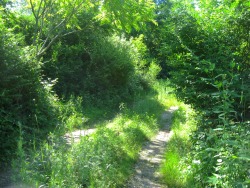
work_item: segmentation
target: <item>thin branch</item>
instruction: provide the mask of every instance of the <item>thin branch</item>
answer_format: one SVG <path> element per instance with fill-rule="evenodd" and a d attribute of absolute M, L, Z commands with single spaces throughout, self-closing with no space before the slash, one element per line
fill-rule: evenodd
<path fill-rule="evenodd" d="M 71 19 L 79 8 L 83 5 L 84 1 L 82 1 L 78 4 L 75 0 L 74 3 L 70 3 L 70 4 L 72 7 L 71 11 L 70 12 L 61 22 L 57 24 L 53 27 L 53 25 L 48 31 L 46 39 L 44 40 L 42 45 L 40 49 L 38 50 L 37 48 L 37 56 L 41 56 L 54 42 L 54 41 L 60 37 L 63 37 L 71 34 L 77 32 L 76 30 L 68 32 L 64 34 L 61 33 L 63 33 L 63 29 L 60 31 L 48 42 L 50 37 L 54 35 L 51 34 L 57 29 L 66 25 Z M 45 0 L 43 10 L 40 16 L 42 17 L 38 17 L 36 17 L 40 19 L 41 18 L 40 22 L 40 30 L 39 34 L 37 33 L 39 36 L 39 38 L 41 38 L 44 25 L 44 20 L 46 12 L 49 8 L 47 6 L 52 7 L 53 1 L 49 0 L 48 4 Z M 39 27 L 38 24 L 37 27 Z M 38 43 L 37 46 L 38 48 Z M 79 29 L 78 31 L 80 31 Z M 49 6 L 50 5 L 52 6 Z"/>
<path fill-rule="evenodd" d="M 80 30 L 75 30 L 64 34 L 60 36 L 63 37 L 68 36 L 68 35 L 82 31 L 82 29 L 78 29 Z"/>
<path fill-rule="evenodd" d="M 49 47 L 50 49 L 50 47 L 59 36 L 60 35 L 56 35 L 49 43 L 46 47 L 40 49 L 38 53 L 37 52 L 37 56 L 41 56 L 44 52 L 48 50 Z M 44 44 L 45 44 L 45 43 L 44 42 Z"/>
<path fill-rule="evenodd" d="M 30 1 L 32 12 L 36 20 L 38 19 L 38 17 L 35 12 L 34 5 L 32 1 L 33 0 L 30 0 Z"/>
<path fill-rule="evenodd" d="M 43 44 L 38 53 L 43 49 L 45 48 L 45 46 L 49 39 L 49 36 L 47 36 L 44 42 L 43 43 Z"/>
<path fill-rule="evenodd" d="M 37 13 L 38 18 L 41 16 L 39 15 L 42 5 L 43 0 L 40 0 L 40 2 Z"/>

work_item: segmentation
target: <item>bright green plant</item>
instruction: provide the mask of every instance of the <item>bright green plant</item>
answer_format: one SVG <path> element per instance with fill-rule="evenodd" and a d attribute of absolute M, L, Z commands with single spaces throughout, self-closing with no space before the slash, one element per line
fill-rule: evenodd
<path fill-rule="evenodd" d="M 97 17 L 101 19 L 103 24 L 107 24 L 108 23 L 112 25 L 115 29 L 124 31 L 130 33 L 133 29 L 137 30 L 141 30 L 146 29 L 146 22 L 151 22 L 155 24 L 157 23 L 154 20 L 155 12 L 154 14 L 155 4 L 152 0 L 136 1 L 131 0 L 123 1 L 116 0 L 110 1 L 112 0 L 108 0 L 106 1 L 102 1 L 101 5 L 100 6 L 100 13 Z"/>
<path fill-rule="evenodd" d="M 17 180 L 22 180 L 25 184 L 37 187 L 41 186 L 56 187 L 119 187 L 125 184 L 132 172 L 133 167 L 143 143 L 154 135 L 161 126 L 159 116 L 164 110 L 169 107 L 170 102 L 164 101 L 159 101 L 158 93 L 154 91 L 137 99 L 137 101 L 131 105 L 120 104 L 120 110 L 112 120 L 99 122 L 96 126 L 98 127 L 97 131 L 91 135 L 83 137 L 80 142 L 67 146 L 61 136 L 56 133 L 49 134 L 48 138 L 40 144 L 40 147 L 35 147 L 28 152 L 22 151 L 19 156 L 21 156 L 25 165 L 18 166 L 16 162 L 16 167 L 20 167 L 23 173 L 15 176 Z M 162 84 L 159 84 L 156 88 L 161 94 Z M 72 115 L 70 112 L 76 109 L 70 110 L 67 115 Z M 61 110 L 68 109 L 67 104 L 65 104 L 66 109 Z M 166 91 L 165 85 L 163 90 Z"/>
<path fill-rule="evenodd" d="M 59 110 L 56 106 L 57 102 L 57 97 L 53 95 L 51 87 L 54 85 L 55 80 L 43 80 L 41 74 L 41 63 L 37 61 L 34 55 L 34 49 L 31 47 L 25 47 L 24 44 L 22 35 L 13 34 L 13 29 L 7 29 L 2 18 L 0 18 L 0 29 L 1 27 L 0 36 L 1 40 L 0 49 L 1 56 L 0 59 L 0 77 L 1 81 L 0 86 L 0 132 L 1 148 L 2 152 L 0 157 L 1 161 L 7 159 L 6 164 L 10 163 L 10 159 L 14 158 L 17 156 L 15 151 L 18 149 L 19 144 L 21 141 L 24 149 L 32 142 L 27 142 L 34 138 L 39 139 L 46 136 L 47 133 L 55 128 L 60 121 L 59 116 Z M 22 125 L 22 141 L 19 138 L 19 125 Z"/>
<path fill-rule="evenodd" d="M 192 145 L 190 136 L 196 128 L 195 114 L 193 110 L 189 106 L 182 104 L 178 110 L 174 114 L 173 121 L 171 126 L 171 130 L 173 134 L 168 142 L 165 156 L 165 160 L 161 167 L 160 171 L 163 176 L 163 181 L 170 187 L 186 187 L 193 186 L 194 181 L 192 178 L 193 173 L 190 167 L 190 163 L 189 159 Z"/>
<path fill-rule="evenodd" d="M 191 104 L 195 109 L 199 111 L 200 119 L 197 129 L 192 138 L 193 144 L 193 149 L 192 156 L 196 156 L 194 162 L 191 166 L 195 186 L 200 187 L 246 187 L 249 180 L 247 167 L 241 165 L 249 159 L 241 156 L 240 151 L 244 151 L 244 157 L 249 149 L 249 145 L 245 146 L 249 136 L 249 107 L 250 103 L 249 98 L 249 76 L 249 28 L 246 24 L 249 20 L 249 3 L 242 1 L 207 1 L 203 0 L 191 5 L 190 1 L 171 1 L 173 4 L 162 4 L 163 6 L 170 7 L 171 14 L 162 21 L 171 25 L 165 27 L 167 31 L 161 31 L 169 36 L 160 48 L 154 52 L 162 52 L 166 62 L 172 69 L 170 73 L 172 82 L 175 88 L 176 95 L 187 103 Z M 176 42 L 171 41 L 171 37 L 174 37 Z M 160 12 L 161 15 L 166 12 Z M 157 40 L 161 42 L 165 40 Z"/>

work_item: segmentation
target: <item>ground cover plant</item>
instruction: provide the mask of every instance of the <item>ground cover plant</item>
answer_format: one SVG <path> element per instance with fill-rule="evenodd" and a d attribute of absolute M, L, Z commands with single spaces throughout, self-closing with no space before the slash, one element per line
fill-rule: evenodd
<path fill-rule="evenodd" d="M 190 163 L 196 162 L 190 154 L 192 150 L 192 144 L 191 135 L 195 131 L 197 127 L 195 118 L 196 116 L 194 110 L 189 106 L 184 104 L 180 104 L 179 108 L 174 114 L 173 121 L 171 126 L 171 130 L 173 133 L 167 145 L 165 156 L 165 160 L 161 167 L 160 171 L 163 177 L 163 181 L 170 187 L 190 187 L 194 186 L 195 182 L 192 178 L 193 172 L 191 168 Z"/>
<path fill-rule="evenodd" d="M 159 38 L 162 43 L 162 48 L 158 50 L 165 59 L 167 64 L 170 68 L 171 80 L 178 98 L 191 105 L 196 111 L 199 116 L 196 130 L 191 139 L 192 145 L 191 155 L 196 163 L 189 162 L 191 170 L 193 173 L 194 186 L 199 187 L 248 187 L 249 183 L 249 165 L 243 165 L 249 161 L 249 104 L 249 26 L 247 26 L 249 19 L 249 3 L 244 1 L 200 1 L 193 4 L 188 4 L 183 1 L 176 2 L 170 1 L 172 3 L 164 4 L 163 2 L 160 14 L 167 14 L 170 16 L 162 20 L 162 24 L 168 24 L 167 31 L 161 30 L 160 31 L 169 35 L 169 39 Z M 167 8 L 167 12 L 163 11 Z M 164 49 L 167 49 L 164 54 Z"/>
<path fill-rule="evenodd" d="M 31 0 L 23 1 L 1 0 L 0 5 L 0 166 L 0 186 L 9 185 L 11 174 L 14 182 L 23 182 L 36 187 L 42 186 L 53 187 L 119 187 L 125 182 L 136 159 L 142 143 L 156 133 L 161 125 L 157 117 L 170 106 L 180 105 L 180 109 L 176 114 L 173 127 L 174 135 L 166 152 L 166 162 L 162 168 L 163 180 L 168 186 L 186 187 L 249 187 L 249 172 L 250 82 L 249 72 L 250 68 L 250 41 L 249 37 L 250 23 L 250 2 L 242 0 L 167 0 L 120 1 L 68 0 Z M 75 129 L 97 128 L 97 132 L 92 135 L 84 137 L 79 144 L 68 145 L 63 138 L 64 134 Z M 186 106 L 178 102 L 175 97 L 191 106 L 196 115 L 195 121 Z"/>
<path fill-rule="evenodd" d="M 153 91 L 140 97 L 136 102 L 131 104 L 131 106 L 121 105 L 120 110 L 113 119 L 97 124 L 97 132 L 91 135 L 82 138 L 80 142 L 69 146 L 65 144 L 65 140 L 57 135 L 51 134 L 48 141 L 44 141 L 40 149 L 35 150 L 27 155 L 20 147 L 19 159 L 16 160 L 18 169 L 20 171 L 19 176 L 15 176 L 16 180 L 21 180 L 28 185 L 55 187 L 118 187 L 124 185 L 132 172 L 133 166 L 138 156 L 138 153 L 143 143 L 151 138 L 162 126 L 160 122 L 161 113 L 172 105 L 177 105 L 178 103 L 173 96 L 167 97 L 165 95 L 166 87 L 161 84 L 155 84 L 159 91 Z M 21 159 L 22 164 L 18 163 Z"/>

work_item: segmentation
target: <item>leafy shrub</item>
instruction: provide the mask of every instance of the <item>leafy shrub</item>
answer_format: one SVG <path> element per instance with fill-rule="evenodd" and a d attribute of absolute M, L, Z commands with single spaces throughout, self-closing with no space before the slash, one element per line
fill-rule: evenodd
<path fill-rule="evenodd" d="M 244 167 L 243 163 L 249 160 L 247 149 L 250 145 L 246 144 L 249 139 L 249 117 L 250 96 L 249 89 L 250 85 L 249 78 L 249 60 L 249 54 L 247 48 L 249 48 L 249 37 L 248 39 L 249 28 L 245 25 L 249 19 L 249 4 L 244 1 L 233 2 L 229 1 L 224 1 L 218 4 L 200 2 L 198 11 L 193 7 L 185 8 L 184 3 L 180 2 L 172 6 L 171 25 L 169 30 L 179 43 L 166 44 L 161 48 L 166 49 L 171 49 L 173 53 L 166 53 L 166 62 L 172 67 L 171 76 L 172 83 L 176 89 L 176 95 L 187 103 L 192 105 L 200 114 L 200 120 L 198 124 L 198 129 L 193 136 L 193 151 L 190 156 L 197 156 L 192 167 L 195 183 L 197 187 L 246 187 L 249 182 L 249 167 Z"/>
<path fill-rule="evenodd" d="M 247 164 L 249 160 L 249 144 L 247 140 L 249 140 L 249 131 L 248 129 L 249 123 L 236 124 L 232 123 L 224 127 L 218 127 L 214 129 L 205 130 L 197 132 L 193 140 L 196 144 L 194 150 L 191 155 L 193 156 L 194 161 L 198 161 L 192 165 L 194 172 L 195 178 L 198 185 L 203 186 L 206 185 L 222 187 L 246 187 L 249 183 L 249 166 L 245 164 Z"/>
<path fill-rule="evenodd" d="M 38 137 L 52 129 L 57 126 L 58 121 L 57 116 L 57 110 L 55 106 L 56 98 L 51 93 L 51 86 L 54 84 L 50 81 L 42 81 L 40 69 L 40 64 L 33 55 L 33 51 L 32 47 L 23 47 L 23 36 L 13 35 L 10 29 L 5 28 L 3 21 L 0 17 L 0 38 L 1 42 L 0 47 L 0 51 L 1 55 L 0 60 L 0 108 L 0 138 L 1 144 L 0 148 L 2 152 L 0 156 L 1 160 L 16 156 L 17 142 L 20 132 L 20 127 L 22 127 L 23 135 L 25 141 L 29 140 L 34 137 Z M 30 142 L 25 142 L 23 143 L 27 144 Z"/>
<path fill-rule="evenodd" d="M 48 61 L 45 61 L 46 63 L 43 67 L 47 77 L 54 79 L 58 78 L 58 81 L 55 86 L 55 90 L 59 96 L 64 96 L 68 99 L 71 95 L 82 96 L 84 103 L 97 103 L 100 105 L 104 103 L 118 106 L 119 103 L 128 101 L 132 99 L 138 91 L 141 91 L 149 80 L 154 80 L 160 68 L 155 64 L 150 65 L 144 57 L 146 52 L 144 50 L 140 50 L 137 48 L 143 48 L 143 44 L 141 40 L 134 39 L 129 41 L 122 37 L 115 36 L 109 37 L 101 37 L 97 35 L 91 42 L 87 39 L 75 36 L 71 36 L 71 38 L 77 38 L 80 42 L 75 43 L 68 45 L 62 41 L 54 45 L 51 53 L 52 59 Z M 140 83 L 144 82 L 144 86 Z M 76 40 L 72 39 L 71 42 Z"/>
<path fill-rule="evenodd" d="M 128 88 L 131 76 L 133 76 L 134 72 L 133 60 L 130 53 L 130 43 L 125 40 L 118 37 L 112 37 L 105 39 L 99 39 L 94 46 L 92 50 L 91 57 L 91 62 L 89 66 L 89 71 L 90 79 L 94 79 L 95 86 L 93 86 L 97 92 L 108 91 L 115 91 L 115 89 L 125 92 Z"/>

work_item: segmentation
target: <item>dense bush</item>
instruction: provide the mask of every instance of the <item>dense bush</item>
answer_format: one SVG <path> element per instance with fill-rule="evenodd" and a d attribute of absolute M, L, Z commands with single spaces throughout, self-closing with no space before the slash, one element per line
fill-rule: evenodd
<path fill-rule="evenodd" d="M 204 0 L 197 3 L 196 7 L 188 5 L 181 1 L 178 3 L 173 3 L 171 7 L 171 14 L 165 21 L 172 24 L 166 27 L 170 36 L 175 37 L 176 43 L 169 39 L 170 43 L 164 43 L 158 51 L 163 52 L 166 62 L 173 69 L 170 73 L 173 85 L 176 89 L 176 95 L 187 103 L 192 105 L 200 114 L 200 120 L 198 124 L 198 128 L 193 137 L 193 151 L 190 155 L 194 156 L 193 175 L 197 187 L 215 186 L 216 187 L 245 187 L 249 182 L 249 168 L 243 165 L 249 160 L 249 146 L 247 143 L 249 139 L 249 116 L 250 112 L 249 73 L 250 68 L 249 59 L 249 23 L 249 4 L 244 1 L 236 1 L 238 2 L 226 1 L 221 2 L 213 1 L 207 4 Z"/>
<path fill-rule="evenodd" d="M 76 36 L 70 36 L 72 44 L 65 44 L 64 42 L 69 40 L 62 41 L 53 46 L 52 59 L 48 61 L 45 61 L 44 68 L 45 76 L 53 79 L 57 78 L 57 82 L 54 88 L 58 95 L 68 98 L 72 95 L 78 96 L 82 96 L 84 104 L 89 103 L 96 102 L 100 105 L 103 103 L 116 105 L 121 102 L 125 102 L 133 99 L 133 96 L 144 87 L 141 83 L 145 83 L 149 80 L 154 80 L 159 71 L 159 66 L 152 64 L 151 66 L 143 58 L 142 52 L 138 48 L 142 47 L 142 41 L 138 39 L 128 40 L 122 37 L 115 36 L 109 37 L 101 37 L 97 35 L 92 41 Z"/>
<path fill-rule="evenodd" d="M 250 139 L 249 128 L 249 123 L 229 123 L 224 126 L 217 126 L 217 128 L 199 129 L 196 133 L 193 138 L 194 144 L 195 144 L 193 152 L 191 154 L 193 159 L 192 163 L 192 167 L 194 171 L 194 179 L 196 183 L 196 187 L 203 187 L 207 185 L 211 186 L 226 187 L 247 187 L 249 184 L 249 166 L 245 164 L 249 163 L 249 148 L 250 146 L 248 140 Z"/>
<path fill-rule="evenodd" d="M 13 35 L 10 29 L 6 29 L 1 18 L 0 19 L 0 55 L 1 53 L 0 62 L 0 108 L 1 106 L 0 115 L 0 138 L 1 144 L 0 148 L 2 152 L 0 156 L 1 160 L 7 157 L 14 157 L 17 146 L 17 141 L 21 132 L 27 141 L 31 139 L 30 136 L 35 137 L 45 132 L 49 131 L 48 128 L 52 128 L 56 126 L 57 122 L 56 108 L 53 105 L 55 98 L 51 95 L 50 90 L 49 83 L 42 82 L 40 74 L 40 65 L 32 54 L 32 48 L 28 47 L 23 47 L 23 41 L 21 36 Z"/>

